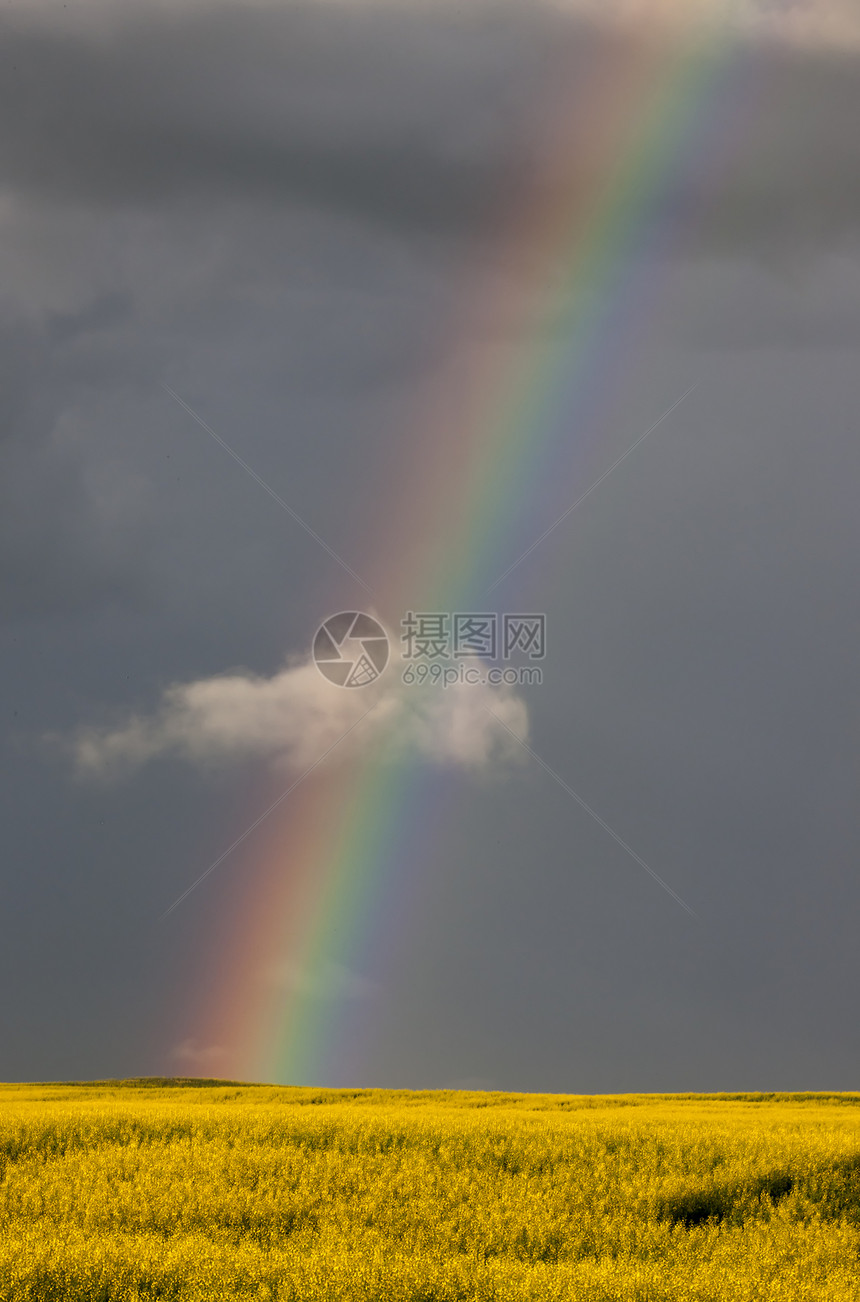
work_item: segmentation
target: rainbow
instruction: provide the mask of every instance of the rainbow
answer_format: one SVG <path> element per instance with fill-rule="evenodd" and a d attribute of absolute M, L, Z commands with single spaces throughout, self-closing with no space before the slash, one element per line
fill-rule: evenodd
<path fill-rule="evenodd" d="M 678 37 L 615 44 L 592 71 L 590 85 L 563 89 L 547 106 L 546 171 L 514 202 L 498 249 L 506 269 L 480 302 L 463 303 L 443 381 L 434 385 L 389 494 L 401 511 L 376 542 L 377 559 L 367 576 L 376 593 L 378 615 L 396 630 L 405 610 L 486 610 L 488 588 L 552 518 L 553 509 L 582 490 L 583 432 L 599 431 L 610 416 L 619 370 L 634 352 L 659 283 L 660 256 L 685 221 L 691 167 L 700 175 L 718 165 L 736 100 L 726 81 L 734 66 L 731 24 L 726 20 Z M 228 1048 L 230 1076 L 305 1084 L 361 1084 L 365 1028 L 353 987 L 371 946 L 376 967 L 393 971 L 430 856 L 438 852 L 440 816 L 450 781 L 415 764 L 394 766 L 374 758 L 337 765 L 312 777 L 292 796 L 257 846 L 245 891 L 212 978 L 207 1036 Z M 494 345 L 472 343 L 486 320 L 494 322 Z"/>

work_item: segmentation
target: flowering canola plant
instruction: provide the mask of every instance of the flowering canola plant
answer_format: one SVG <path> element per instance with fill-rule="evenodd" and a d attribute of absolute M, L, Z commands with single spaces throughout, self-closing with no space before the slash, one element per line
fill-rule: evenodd
<path fill-rule="evenodd" d="M 850 1302 L 860 1301 L 860 1095 L 554 1096 L 433 1092 L 343 1091 L 168 1081 L 0 1087 L 0 1299 L 19 1302 L 263 1299 L 281 1302 L 611 1302 Z"/>

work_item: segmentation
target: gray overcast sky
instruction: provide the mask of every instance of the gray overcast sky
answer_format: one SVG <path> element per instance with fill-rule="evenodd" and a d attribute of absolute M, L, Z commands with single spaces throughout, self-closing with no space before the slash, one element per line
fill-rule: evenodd
<path fill-rule="evenodd" d="M 247 887 L 248 855 L 229 861 L 163 923 L 158 915 L 249 823 L 284 780 L 254 748 L 213 769 L 167 753 L 108 782 L 76 772 L 65 738 L 157 713 L 163 689 L 242 668 L 269 679 L 306 650 L 321 617 L 362 601 L 354 583 L 161 389 L 168 382 L 361 574 L 373 565 L 370 521 L 397 517 L 390 466 L 410 463 L 418 409 L 443 381 L 449 326 L 461 302 L 523 274 L 499 253 L 506 214 L 534 180 L 548 94 L 621 57 L 637 31 L 597 26 L 584 5 L 324 3 L 65 6 L 43 0 L 0 17 L 0 572 L 4 693 L 0 1077 L 11 1080 L 217 1072 L 205 1016 L 215 942 Z M 776 5 L 766 39 L 737 45 L 714 92 L 709 152 L 685 164 L 672 238 L 648 261 L 649 313 L 612 379 L 611 417 L 546 508 L 574 499 L 693 383 L 696 391 L 498 590 L 498 605 L 546 609 L 552 634 L 544 687 L 526 692 L 532 747 L 693 907 L 693 921 L 535 764 L 472 776 L 453 765 L 425 769 L 445 823 L 417 852 L 409 910 L 377 957 L 365 955 L 340 1012 L 356 1029 L 323 1083 L 587 1091 L 857 1088 L 860 1053 L 856 1023 L 858 874 L 857 501 L 860 310 L 860 44 L 847 7 L 810 3 L 796 19 L 802 39 L 782 43 Z M 514 347 L 491 317 L 476 316 L 472 348 Z M 568 167 L 586 169 L 591 124 L 583 117 Z M 515 559 L 514 533 L 498 571 Z"/>

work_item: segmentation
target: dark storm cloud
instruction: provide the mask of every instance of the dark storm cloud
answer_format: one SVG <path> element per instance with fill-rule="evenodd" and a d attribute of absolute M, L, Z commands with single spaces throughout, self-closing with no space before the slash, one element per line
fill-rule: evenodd
<path fill-rule="evenodd" d="M 191 195 L 307 201 L 391 221 L 433 227 L 472 225 L 485 218 L 505 181 L 506 157 L 533 88 L 523 70 L 533 64 L 536 51 L 517 47 L 527 28 L 512 16 L 499 26 L 440 18 L 298 5 L 253 17 L 240 8 L 165 18 L 141 11 L 107 36 L 57 35 L 41 27 L 5 31 L 1 110 L 5 124 L 0 155 L 8 186 L 31 195 L 99 204 L 151 204 Z"/>
<path fill-rule="evenodd" d="M 133 315 L 133 300 L 127 292 L 113 291 L 96 298 L 77 312 L 63 312 L 49 313 L 46 322 L 48 340 L 54 344 L 62 344 L 77 337 L 109 329 L 113 330 Z"/>
<path fill-rule="evenodd" d="M 186 199 L 242 198 L 269 203 L 307 203 L 398 227 L 451 235 L 487 235 L 497 215 L 535 181 L 535 142 L 553 95 L 605 63 L 608 76 L 627 38 L 579 18 L 530 6 L 481 4 L 468 16 L 447 5 L 398 9 L 297 3 L 271 12 L 227 7 L 178 15 L 132 6 L 105 29 L 58 30 L 19 18 L 3 29 L 0 162 L 8 191 L 44 201 L 144 207 Z M 717 165 L 708 149 L 693 157 L 684 180 L 697 213 L 696 236 L 706 245 L 729 248 L 811 245 L 856 234 L 860 182 L 852 124 L 860 118 L 860 57 L 761 47 L 730 57 L 735 82 L 725 90 L 728 166 Z M 589 132 L 574 128 L 567 165 L 573 170 Z M 748 106 L 728 122 L 728 110 L 737 98 Z"/>
<path fill-rule="evenodd" d="M 850 125 L 860 117 L 860 57 L 856 53 L 839 55 L 778 51 L 760 47 L 743 56 L 736 77 L 742 107 L 724 140 L 724 161 L 714 177 L 702 174 L 701 241 L 719 251 L 732 251 L 778 262 L 785 254 L 821 251 L 843 241 L 855 242 L 860 228 L 860 180 L 855 133 Z"/>
<path fill-rule="evenodd" d="M 164 379 L 363 577 L 400 552 L 387 518 L 435 421 L 457 418 L 446 391 L 448 354 L 480 378 L 487 358 L 516 364 L 522 344 L 485 304 L 517 288 L 517 269 L 489 256 L 495 234 L 545 164 L 545 109 L 558 87 L 621 52 L 620 37 L 529 4 L 385 8 L 300 4 L 170 13 L 113 5 L 84 25 L 70 2 L 62 28 L 34 11 L 0 19 L 0 561 L 6 723 L 0 964 L 5 1077 L 128 1075 L 176 1068 L 164 1046 L 211 1045 L 182 992 L 197 983 L 208 1005 L 213 935 L 244 906 L 248 864 L 230 860 L 161 931 L 153 921 L 270 803 L 256 770 L 204 777 L 165 758 L 109 792 L 77 781 L 37 740 L 156 712 L 164 688 L 244 668 L 267 679 L 308 644 L 321 619 L 356 599 L 351 580 L 158 385 Z M 421 926 L 404 921 L 403 973 L 370 956 L 361 978 L 387 990 L 377 1048 L 340 1082 L 423 1085 L 480 1075 L 507 1087 L 565 1089 L 850 1087 L 859 1067 L 849 997 L 857 985 L 856 619 L 857 341 L 860 336 L 856 127 L 860 109 L 860 61 L 768 46 L 733 54 L 704 112 L 711 134 L 684 170 L 676 262 L 663 266 L 635 349 L 624 342 L 628 296 L 621 294 L 619 335 L 596 348 L 600 402 L 573 394 L 571 426 L 540 500 L 522 508 L 536 538 L 694 382 L 697 389 L 504 583 L 499 608 L 547 609 L 553 636 L 545 686 L 528 697 L 535 750 L 700 913 L 695 925 L 536 764 L 503 787 L 456 786 L 446 838 L 416 836 L 407 854 L 421 861 Z M 501 546 L 516 550 L 516 520 L 506 520 Z"/>
<path fill-rule="evenodd" d="M 129 496 L 130 481 L 114 467 L 95 441 L 84 414 L 92 391 L 113 392 L 135 379 L 135 369 L 116 343 L 118 326 L 133 313 L 129 298 L 119 292 L 92 300 L 78 313 L 51 313 L 41 328 L 12 315 L 0 325 L 0 605 L 5 615 L 62 613 L 108 603 L 138 601 L 143 595 L 135 505 Z"/>

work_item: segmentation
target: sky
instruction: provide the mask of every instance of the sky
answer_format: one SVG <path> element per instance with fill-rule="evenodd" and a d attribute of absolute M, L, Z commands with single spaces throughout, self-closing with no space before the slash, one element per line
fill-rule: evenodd
<path fill-rule="evenodd" d="M 303 999 L 322 1024 L 353 1027 L 348 1055 L 330 1054 L 316 1084 L 589 1092 L 851 1089 L 857 1088 L 858 732 L 856 587 L 860 306 L 860 21 L 849 3 L 628 4 L 298 0 L 90 3 L 15 0 L 0 11 L 0 622 L 3 674 L 0 1076 L 5 1081 L 240 1073 L 214 994 L 240 979 L 231 965 L 247 900 L 325 774 L 410 763 L 419 797 L 445 816 L 406 824 L 409 890 L 386 868 L 393 904 L 374 896 L 385 935 L 311 974 L 284 948 L 269 998 Z M 457 465 L 436 484 L 430 533 L 408 536 L 417 465 L 442 438 L 452 365 L 508 367 L 534 343 L 494 309 L 533 284 L 535 250 L 517 235 L 560 155 L 548 151 L 547 104 L 566 103 L 564 173 L 585 193 L 599 124 L 579 87 L 643 49 L 705 39 L 727 44 L 675 185 L 672 213 L 608 306 L 620 317 L 599 348 L 601 392 L 588 432 L 571 417 L 568 449 L 526 512 L 495 519 L 499 574 L 659 420 L 659 424 L 496 590 L 498 610 L 544 610 L 549 632 L 541 686 L 408 696 L 390 677 L 364 695 L 328 685 L 309 658 L 315 630 L 328 616 L 374 604 L 359 580 L 415 548 L 432 556 L 448 530 Z M 295 778 L 320 761 L 316 773 L 174 908 L 170 908 Z M 539 325 L 565 355 L 564 313 Z M 563 284 L 562 248 L 540 274 Z M 369 700 L 383 704 L 367 727 L 357 722 Z M 245 954 L 270 975 L 274 956 Z"/>

